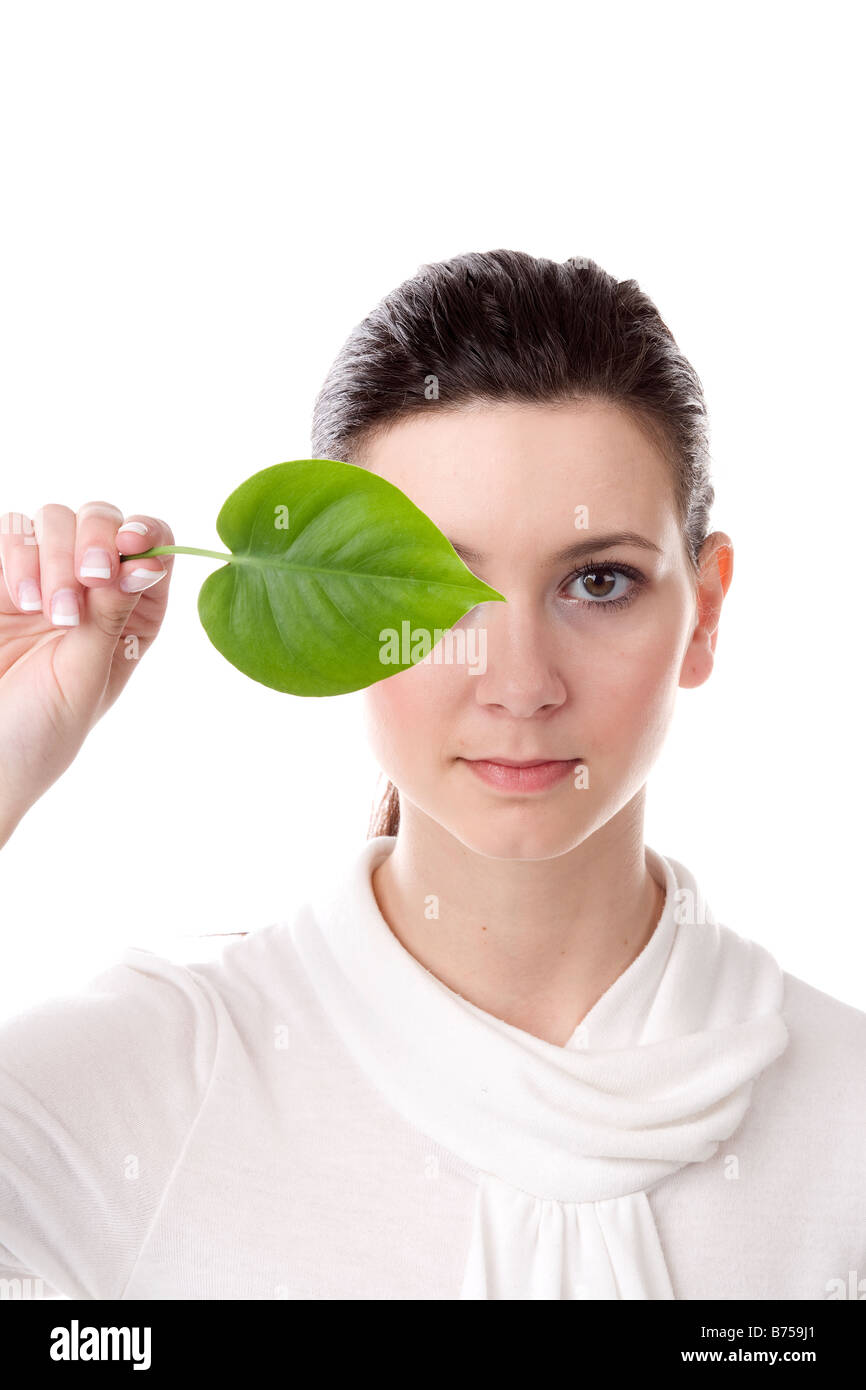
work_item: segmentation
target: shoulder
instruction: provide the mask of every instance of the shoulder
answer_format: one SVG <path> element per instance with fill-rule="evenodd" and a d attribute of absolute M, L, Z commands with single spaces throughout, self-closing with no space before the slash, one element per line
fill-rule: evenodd
<path fill-rule="evenodd" d="M 823 1136 L 849 1139 L 856 1144 L 861 1160 L 866 1152 L 866 1020 L 866 1013 L 820 990 L 797 977 L 783 971 L 782 1013 L 788 1032 L 788 1043 L 782 1054 L 757 1078 L 753 1105 L 773 1112 L 781 1125 L 795 1115 L 808 1119 L 810 1126 L 823 1126 Z"/>
<path fill-rule="evenodd" d="M 189 967 L 150 949 L 128 946 L 117 959 L 89 977 L 83 985 L 39 1002 L 0 1023 L 0 1058 L 7 1072 L 38 1085 L 42 1076 L 57 1087 L 65 1076 L 80 1078 L 96 1075 L 105 1080 L 115 1070 L 132 1081 L 137 1077 L 176 1074 L 180 1062 L 196 1090 L 204 1083 L 210 1071 L 216 1045 L 217 1021 L 213 1000 L 203 983 Z"/>
<path fill-rule="evenodd" d="M 834 1065 L 847 1058 L 849 1063 L 856 1056 L 863 1056 L 866 1048 L 866 1012 L 826 993 L 793 975 L 783 971 L 784 991 L 782 1009 L 790 1034 L 794 1057 L 799 1061 L 818 1067 Z"/>

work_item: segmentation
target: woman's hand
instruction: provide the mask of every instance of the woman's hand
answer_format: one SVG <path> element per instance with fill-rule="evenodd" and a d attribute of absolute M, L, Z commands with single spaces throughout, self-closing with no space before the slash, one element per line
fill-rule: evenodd
<path fill-rule="evenodd" d="M 171 529 L 162 521 L 139 513 L 129 517 L 107 502 L 89 502 L 76 513 L 65 505 L 49 504 L 39 509 L 33 521 L 19 512 L 0 515 L 0 844 L 26 811 L 72 762 L 90 729 L 117 698 L 158 633 L 166 610 L 173 555 L 122 562 L 121 552 L 134 554 L 158 545 L 174 545 Z M 137 529 L 122 530 L 132 521 Z"/>

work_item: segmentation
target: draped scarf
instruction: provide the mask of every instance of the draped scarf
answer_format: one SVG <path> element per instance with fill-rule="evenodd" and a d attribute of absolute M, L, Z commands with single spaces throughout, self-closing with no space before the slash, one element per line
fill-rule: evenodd
<path fill-rule="evenodd" d="M 297 914 L 291 928 L 295 949 L 335 1029 L 363 1069 L 405 1119 L 479 1172 L 461 1299 L 670 1299 L 675 1297 L 646 1191 L 688 1163 L 705 1161 L 734 1133 L 747 1111 L 755 1078 L 787 1047 L 781 968 L 765 948 L 717 923 L 689 870 L 646 846 L 646 865 L 666 890 L 662 915 L 642 951 L 596 1002 L 564 1046 L 554 1045 L 489 1014 L 446 986 L 403 947 L 381 915 L 372 886 L 372 873 L 396 844 L 396 836 L 379 836 L 366 841 L 361 852 Z"/>

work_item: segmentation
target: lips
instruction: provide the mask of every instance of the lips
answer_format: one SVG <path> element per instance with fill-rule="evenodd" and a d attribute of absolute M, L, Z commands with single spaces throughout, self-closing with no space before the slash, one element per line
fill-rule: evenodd
<path fill-rule="evenodd" d="M 552 787 L 570 775 L 581 759 L 547 759 L 522 761 L 506 760 L 499 756 L 492 759 L 461 759 L 477 778 L 493 789 L 510 794 L 540 792 Z"/>
<path fill-rule="evenodd" d="M 580 760 L 576 757 L 570 758 L 540 757 L 524 760 L 517 760 L 499 756 L 495 754 L 481 756 L 476 759 L 464 759 L 464 761 L 475 762 L 485 762 L 510 767 L 530 767 L 559 762 L 576 762 Z"/>

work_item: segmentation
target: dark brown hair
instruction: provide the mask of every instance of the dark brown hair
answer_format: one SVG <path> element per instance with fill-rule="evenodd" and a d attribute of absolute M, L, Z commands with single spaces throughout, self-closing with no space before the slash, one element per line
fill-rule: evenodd
<path fill-rule="evenodd" d="M 627 410 L 669 461 L 685 547 L 695 575 L 714 496 L 710 480 L 707 416 L 702 384 L 651 300 L 633 280 L 618 281 L 589 258 L 572 258 L 560 263 L 516 251 L 473 252 L 424 266 L 385 297 L 352 332 L 328 372 L 313 409 L 312 456 L 360 464 L 369 445 L 396 424 L 432 409 L 455 410 L 477 403 L 528 403 L 554 406 L 577 400 L 612 402 Z M 400 796 L 391 782 L 371 816 L 367 836 L 397 834 Z"/>

